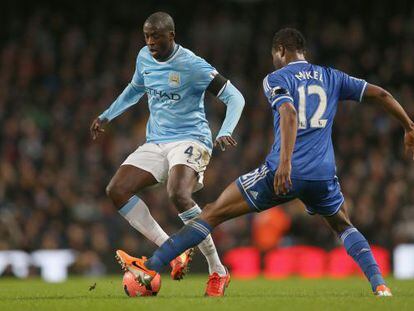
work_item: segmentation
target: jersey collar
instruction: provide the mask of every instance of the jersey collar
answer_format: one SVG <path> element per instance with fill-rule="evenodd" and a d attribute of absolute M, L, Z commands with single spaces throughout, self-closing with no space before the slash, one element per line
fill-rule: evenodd
<path fill-rule="evenodd" d="M 294 61 L 287 64 L 288 65 L 296 64 L 301 63 L 309 63 L 305 60 L 301 60 L 297 61 Z"/>
<path fill-rule="evenodd" d="M 153 60 L 157 63 L 161 64 L 165 64 L 171 61 L 177 56 L 178 52 L 178 50 L 182 47 L 178 44 L 174 44 L 174 49 L 170 56 L 164 61 L 159 61 L 155 59 L 155 58 L 151 56 Z"/>

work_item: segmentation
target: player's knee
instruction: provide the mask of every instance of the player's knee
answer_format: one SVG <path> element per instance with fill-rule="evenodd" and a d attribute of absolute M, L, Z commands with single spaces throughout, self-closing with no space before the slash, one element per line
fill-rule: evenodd
<path fill-rule="evenodd" d="M 129 199 L 131 195 L 130 194 L 126 187 L 116 183 L 110 183 L 106 188 L 106 193 L 107 195 L 118 208 L 122 207 Z"/>
<path fill-rule="evenodd" d="M 341 234 L 346 230 L 351 227 L 353 227 L 353 226 L 350 222 L 348 223 L 344 223 L 338 224 L 333 228 L 336 234 L 339 235 Z"/>
<path fill-rule="evenodd" d="M 180 212 L 187 210 L 193 206 L 193 201 L 191 197 L 191 193 L 183 189 L 176 189 L 168 191 L 169 197 L 172 202 Z"/>
<path fill-rule="evenodd" d="M 353 226 L 351 222 L 347 219 L 344 219 L 340 218 L 342 219 L 338 219 L 335 221 L 330 223 L 331 227 L 336 234 L 339 235 L 349 228 Z"/>

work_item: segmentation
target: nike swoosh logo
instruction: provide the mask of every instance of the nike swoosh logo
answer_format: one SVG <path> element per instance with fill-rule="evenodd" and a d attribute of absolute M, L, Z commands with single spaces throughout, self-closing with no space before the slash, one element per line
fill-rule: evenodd
<path fill-rule="evenodd" d="M 152 72 L 146 71 L 144 71 L 143 73 L 144 75 L 148 75 Z"/>
<path fill-rule="evenodd" d="M 132 265 L 140 269 L 144 269 L 142 267 L 138 265 L 136 261 L 134 261 L 133 260 Z"/>

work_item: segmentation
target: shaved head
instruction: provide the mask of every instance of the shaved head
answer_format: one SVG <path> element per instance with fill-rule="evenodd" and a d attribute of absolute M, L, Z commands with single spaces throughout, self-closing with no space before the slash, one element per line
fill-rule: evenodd
<path fill-rule="evenodd" d="M 175 27 L 174 22 L 171 16 L 164 12 L 156 12 L 149 16 L 146 20 L 143 26 L 143 31 L 146 43 L 151 54 L 154 58 L 161 61 L 168 58 L 172 53 L 176 44 L 174 40 L 175 36 Z"/>
<path fill-rule="evenodd" d="M 168 13 L 162 12 L 158 12 L 151 14 L 146 20 L 143 27 L 148 26 L 152 28 L 156 28 L 162 31 L 175 31 L 175 27 L 173 19 Z"/>

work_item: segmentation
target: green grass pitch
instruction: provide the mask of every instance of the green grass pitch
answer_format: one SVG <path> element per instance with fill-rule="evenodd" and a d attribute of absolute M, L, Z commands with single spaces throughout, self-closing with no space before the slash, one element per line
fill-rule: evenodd
<path fill-rule="evenodd" d="M 203 298 L 206 276 L 193 275 L 180 282 L 173 282 L 164 274 L 161 291 L 157 297 L 128 298 L 124 293 L 121 284 L 121 276 L 116 276 L 101 278 L 86 278 L 72 277 L 67 282 L 59 284 L 47 284 L 38 279 L 19 280 L 12 278 L 0 278 L 0 310 L 69 310 L 73 311 L 88 310 L 114 310 L 121 311 L 132 310 L 136 311 L 143 310 L 207 310 L 211 311 L 222 310 L 251 310 L 255 311 L 274 310 L 332 310 L 336 311 L 343 310 L 414 310 L 414 281 L 400 281 L 393 279 L 388 279 L 388 284 L 392 288 L 394 297 L 379 298 L 372 295 L 367 282 L 361 278 L 354 278 L 337 280 L 327 279 L 306 280 L 297 278 L 292 278 L 284 280 L 268 280 L 261 278 L 250 280 L 232 280 L 224 298 Z M 88 287 L 96 282 L 96 288 L 90 291 Z"/>

